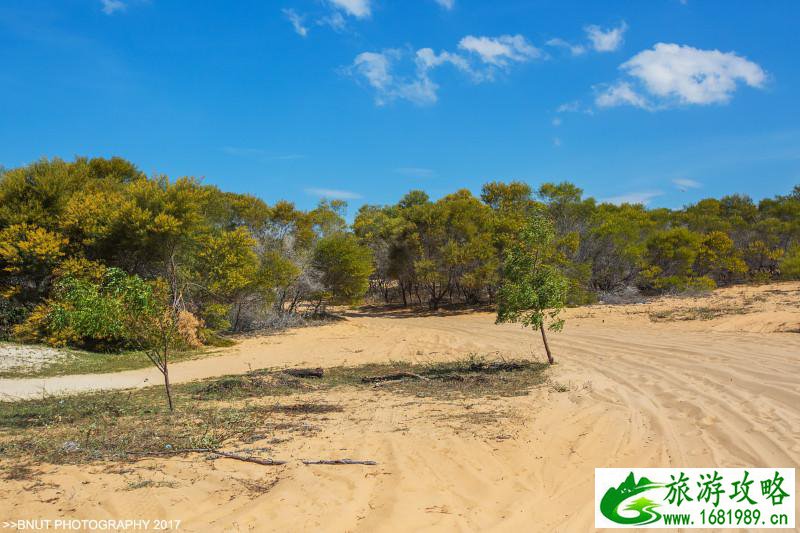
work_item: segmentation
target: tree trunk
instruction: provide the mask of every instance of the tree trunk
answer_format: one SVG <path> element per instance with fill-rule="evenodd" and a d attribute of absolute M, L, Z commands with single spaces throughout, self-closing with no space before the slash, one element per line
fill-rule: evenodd
<path fill-rule="evenodd" d="M 540 326 L 541 333 L 549 364 L 552 365 L 554 361 L 551 351 L 549 347 L 543 322 Z"/>
<path fill-rule="evenodd" d="M 233 326 L 233 331 L 238 331 L 240 317 L 241 309 L 241 303 L 237 303 L 237 309 Z"/>
<path fill-rule="evenodd" d="M 169 376 L 168 369 L 166 365 L 166 360 L 163 372 L 164 378 L 165 388 L 168 402 L 169 410 L 173 412 L 174 408 L 173 401 L 171 391 L 171 386 L 169 380 Z"/>

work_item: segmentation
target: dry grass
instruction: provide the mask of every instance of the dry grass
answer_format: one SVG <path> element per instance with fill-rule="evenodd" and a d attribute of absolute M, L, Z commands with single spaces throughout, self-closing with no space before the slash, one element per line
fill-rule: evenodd
<path fill-rule="evenodd" d="M 445 363 L 421 365 L 399 362 L 335 368 L 326 371 L 322 379 L 305 379 L 289 376 L 279 370 L 254 372 L 178 385 L 173 388 L 176 409 L 173 413 L 166 410 L 163 388 L 157 387 L 128 391 L 97 392 L 0 404 L 0 456 L 22 462 L 75 463 L 109 459 L 132 460 L 149 456 L 175 453 L 187 449 L 212 449 L 240 447 L 259 440 L 274 444 L 317 434 L 329 414 L 344 412 L 344 407 L 306 398 L 309 391 L 323 392 L 336 387 L 346 387 L 370 394 L 379 391 L 436 398 L 513 396 L 526 394 L 533 387 L 544 383 L 544 364 L 527 361 L 489 360 L 473 356 L 467 359 Z M 364 378 L 405 372 L 410 377 L 377 383 L 364 383 Z M 284 402 L 279 399 L 297 394 L 297 401 Z M 19 470 L 5 475 L 24 475 Z"/>
<path fill-rule="evenodd" d="M 746 307 L 742 306 L 727 306 L 715 307 L 704 306 L 700 307 L 683 308 L 662 310 L 649 313 L 650 321 L 657 322 L 687 321 L 698 320 L 712 320 L 722 316 L 747 314 L 750 310 Z"/>

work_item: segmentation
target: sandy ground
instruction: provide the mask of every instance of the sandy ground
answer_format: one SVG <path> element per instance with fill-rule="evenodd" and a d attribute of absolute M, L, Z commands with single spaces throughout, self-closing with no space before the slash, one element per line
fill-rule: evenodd
<path fill-rule="evenodd" d="M 41 346 L 21 345 L 3 342 L 0 342 L 0 371 L 6 371 L 22 369 L 27 370 L 34 370 L 65 356 L 67 354 L 62 350 Z"/>
<path fill-rule="evenodd" d="M 201 457 L 145 461 L 132 465 L 46 466 L 37 481 L 0 481 L 0 518 L 181 518 L 183 531 L 413 531 L 417 530 L 588 531 L 593 526 L 593 476 L 595 467 L 798 467 L 800 456 L 800 283 L 727 289 L 701 299 L 666 299 L 642 305 L 585 307 L 568 311 L 565 331 L 550 340 L 559 363 L 550 372 L 551 380 L 569 386 L 566 393 L 544 385 L 525 397 L 442 401 L 377 392 L 369 393 L 341 389 L 316 399 L 343 406 L 343 412 L 308 418 L 314 436 L 292 439 L 277 447 L 279 458 L 291 460 L 288 466 L 268 468 L 229 460 L 208 461 Z M 471 353 L 543 358 L 538 336 L 513 325 L 496 326 L 488 313 L 417 317 L 399 313 L 353 313 L 343 322 L 269 337 L 248 339 L 222 356 L 174 365 L 174 378 L 180 381 L 280 365 L 335 365 L 403 359 L 423 361 L 447 359 Z M 51 392 L 92 387 L 98 378 L 75 377 L 0 383 L 0 389 L 14 396 L 33 395 L 43 385 Z M 135 371 L 100 378 L 105 387 L 137 386 L 158 381 L 158 373 Z M 379 466 L 303 466 L 296 460 L 334 457 L 374 459 Z M 150 486 L 136 488 L 145 479 Z"/>

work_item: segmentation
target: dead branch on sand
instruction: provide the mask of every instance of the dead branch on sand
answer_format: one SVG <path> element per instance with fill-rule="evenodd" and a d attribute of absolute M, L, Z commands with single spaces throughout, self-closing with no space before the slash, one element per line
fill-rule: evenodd
<path fill-rule="evenodd" d="M 207 453 L 218 458 L 225 458 L 258 464 L 264 466 L 277 466 L 289 463 L 282 460 L 264 459 L 252 456 L 221 451 L 211 448 L 186 448 L 180 449 L 146 452 L 129 452 L 128 455 L 149 456 L 165 456 L 195 453 Z M 377 465 L 377 462 L 370 460 L 337 459 L 335 460 L 303 460 L 302 463 L 306 465 Z"/>
<path fill-rule="evenodd" d="M 397 372 L 397 373 L 375 376 L 366 376 L 361 378 L 361 383 L 378 383 L 392 381 L 400 381 L 406 379 L 417 379 L 425 381 L 430 381 L 430 379 L 419 374 L 408 372 Z"/>
<path fill-rule="evenodd" d="M 377 462 L 369 460 L 361 460 L 342 459 L 338 460 L 319 460 L 313 461 L 305 460 L 301 462 L 306 465 L 377 465 Z"/>

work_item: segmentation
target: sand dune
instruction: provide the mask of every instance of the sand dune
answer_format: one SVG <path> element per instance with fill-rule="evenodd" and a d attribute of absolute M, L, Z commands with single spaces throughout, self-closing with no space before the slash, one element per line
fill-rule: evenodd
<path fill-rule="evenodd" d="M 41 486 L 25 491 L 30 482 L 0 481 L 0 517 L 67 516 L 83 518 L 152 517 L 183 519 L 183 531 L 284 531 L 288 530 L 367 531 L 422 530 L 587 531 L 593 524 L 593 476 L 595 467 L 684 467 L 799 466 L 800 453 L 800 334 L 800 284 L 782 284 L 753 289 L 729 289 L 704 299 L 667 299 L 642 305 L 596 306 L 569 310 L 566 331 L 551 338 L 558 363 L 550 372 L 550 379 L 567 386 L 567 393 L 544 386 L 518 398 L 443 400 L 421 399 L 378 391 L 370 394 L 341 388 L 324 396 L 312 391 L 307 397 L 344 406 L 344 412 L 327 414 L 317 435 L 282 444 L 280 456 L 291 459 L 337 456 L 375 459 L 377 467 L 286 466 L 272 469 L 231 461 L 206 462 L 201 458 L 144 461 L 109 473 L 107 465 L 44 467 Z M 412 316 L 354 313 L 344 322 L 267 337 L 247 339 L 223 356 L 179 364 L 173 370 L 178 381 L 278 365 L 334 365 L 403 359 L 422 361 L 446 359 L 471 353 L 544 358 L 537 336 L 514 325 L 494 326 L 492 314 L 476 313 L 448 316 Z M 103 378 L 106 386 L 139 386 L 144 378 L 158 382 L 158 373 L 136 371 Z M 81 389 L 95 385 L 88 376 L 47 380 L 48 391 Z M 39 382 L 0 383 L 6 393 L 24 396 L 32 393 Z M 144 477 L 164 485 L 126 491 L 121 489 Z M 728 310 L 714 317 L 711 308 Z"/>

